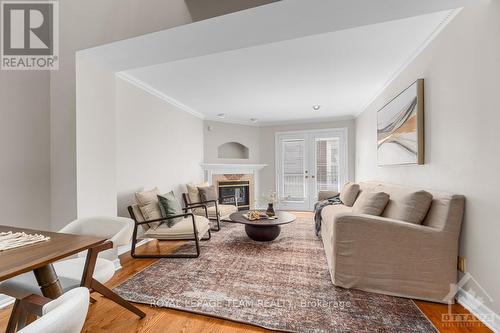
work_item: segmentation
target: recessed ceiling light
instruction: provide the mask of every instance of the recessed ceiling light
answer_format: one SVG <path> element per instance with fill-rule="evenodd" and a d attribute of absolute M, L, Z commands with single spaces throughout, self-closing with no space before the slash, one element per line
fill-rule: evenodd
<path fill-rule="evenodd" d="M 259 120 L 256 118 L 252 118 L 250 119 L 252 123 L 255 123 Z"/>
<path fill-rule="evenodd" d="M 312 109 L 313 107 L 313 110 L 317 111 L 322 107 L 319 105 L 313 105 Z"/>
<path fill-rule="evenodd" d="M 217 113 L 217 118 L 218 118 L 222 119 L 226 117 L 226 114 L 224 113 L 219 113 L 218 115 Z"/>

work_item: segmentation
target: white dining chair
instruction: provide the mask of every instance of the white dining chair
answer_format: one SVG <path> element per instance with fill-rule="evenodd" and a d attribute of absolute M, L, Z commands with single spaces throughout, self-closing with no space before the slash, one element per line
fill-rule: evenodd
<path fill-rule="evenodd" d="M 89 217 L 78 219 L 70 223 L 57 232 L 64 233 L 82 235 L 87 235 L 106 238 L 110 240 L 113 244 L 113 248 L 99 253 L 99 258 L 104 258 L 110 260 L 116 260 L 118 256 L 117 248 L 120 246 L 128 245 L 130 243 L 134 226 L 133 222 L 130 218 L 101 216 L 94 217 Z M 85 257 L 87 251 L 84 251 L 78 254 L 79 257 Z"/>
<path fill-rule="evenodd" d="M 87 288 L 81 287 L 70 290 L 55 300 L 50 301 L 42 306 L 40 315 L 41 317 L 25 327 L 16 332 L 20 333 L 77 333 L 81 332 L 83 326 L 87 315 L 89 304 L 89 292 Z"/>
<path fill-rule="evenodd" d="M 87 255 L 87 251 L 80 253 L 77 257 L 56 262 L 53 265 L 64 292 L 81 286 L 85 286 L 99 293 L 131 311 L 142 318 L 146 315 L 141 311 L 120 297 L 103 285 L 112 278 L 115 272 L 115 267 L 113 261 L 104 257 L 112 258 L 115 254 L 109 250 L 115 251 L 118 246 L 128 245 L 132 236 L 134 226 L 134 222 L 128 218 L 114 217 L 105 217 L 99 216 L 79 219 L 72 222 L 59 231 L 61 232 L 82 235 L 95 236 L 105 238 L 113 242 L 113 248 L 100 252 L 97 258 L 92 259 Z M 42 294 L 39 286 L 32 271 L 14 277 L 0 283 L 0 294 L 4 294 L 20 300 L 32 294 L 38 295 Z M 89 260 L 95 260 L 95 267 L 91 277 L 94 279 L 84 279 L 85 269 Z M 12 313 L 15 314 L 15 305 Z"/>

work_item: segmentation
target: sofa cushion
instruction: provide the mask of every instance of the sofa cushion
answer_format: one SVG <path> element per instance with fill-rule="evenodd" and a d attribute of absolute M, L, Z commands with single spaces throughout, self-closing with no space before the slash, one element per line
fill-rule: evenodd
<path fill-rule="evenodd" d="M 188 198 L 191 204 L 192 203 L 197 203 L 201 202 L 201 200 L 199 192 L 198 187 L 205 187 L 209 186 L 209 183 L 207 182 L 203 182 L 205 183 L 197 184 L 188 184 L 186 185 L 188 193 Z"/>
<path fill-rule="evenodd" d="M 322 224 L 323 223 L 328 223 L 328 221 L 332 221 L 334 220 L 334 216 L 340 213 L 348 213 L 352 212 L 353 208 L 342 204 L 337 204 L 339 205 L 331 205 L 324 207 L 321 211 Z"/>
<path fill-rule="evenodd" d="M 387 217 L 412 223 L 417 224 L 422 224 L 423 220 L 424 220 L 431 205 L 433 198 L 432 194 L 426 191 L 420 190 L 405 195 L 400 198 L 395 199 L 391 198 L 391 205 L 387 207 L 388 211 L 384 213 Z"/>
<path fill-rule="evenodd" d="M 181 205 L 177 199 L 172 191 L 162 195 L 157 196 L 160 209 L 162 217 L 167 218 L 175 215 L 179 215 L 183 213 Z M 170 219 L 166 221 L 167 227 L 171 227 L 182 220 L 182 217 L 178 217 L 176 218 Z"/>
<path fill-rule="evenodd" d="M 342 203 L 347 206 L 352 207 L 354 204 L 358 195 L 360 189 L 359 185 L 351 182 L 349 182 L 344 185 L 339 197 Z"/>
<path fill-rule="evenodd" d="M 389 195 L 384 192 L 378 192 L 362 191 L 353 206 L 353 213 L 362 214 L 367 214 L 376 216 L 380 216 L 384 210 L 386 206 L 389 201 Z"/>
<path fill-rule="evenodd" d="M 465 196 L 439 191 L 431 190 L 425 190 L 432 194 L 433 198 L 431 205 L 427 214 L 422 223 L 423 225 L 439 229 L 446 229 L 455 232 L 460 230 L 461 226 L 465 201 Z M 371 181 L 371 182 L 360 182 L 361 191 L 382 191 L 387 193 L 391 196 L 389 202 L 381 216 L 383 217 L 392 218 L 398 204 L 404 196 L 422 189 L 413 187 Z"/>

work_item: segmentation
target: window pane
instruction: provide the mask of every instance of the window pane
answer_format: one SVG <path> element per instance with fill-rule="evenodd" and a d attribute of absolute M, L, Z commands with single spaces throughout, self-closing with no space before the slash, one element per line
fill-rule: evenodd
<path fill-rule="evenodd" d="M 300 201 L 304 200 L 305 194 L 304 174 L 305 142 L 304 140 L 289 140 L 283 142 L 283 195 L 286 200 L 293 201 Z"/>
<path fill-rule="evenodd" d="M 316 139 L 316 177 L 317 191 L 338 191 L 339 187 L 339 138 L 322 138 L 320 139 Z"/>

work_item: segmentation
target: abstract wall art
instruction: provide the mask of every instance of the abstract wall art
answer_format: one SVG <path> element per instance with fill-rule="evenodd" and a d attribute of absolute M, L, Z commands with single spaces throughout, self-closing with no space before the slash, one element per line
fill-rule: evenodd
<path fill-rule="evenodd" d="M 413 164 L 424 164 L 424 79 L 418 79 L 409 87 L 403 91 L 383 107 L 377 113 L 377 123 L 378 165 L 383 166 Z"/>

